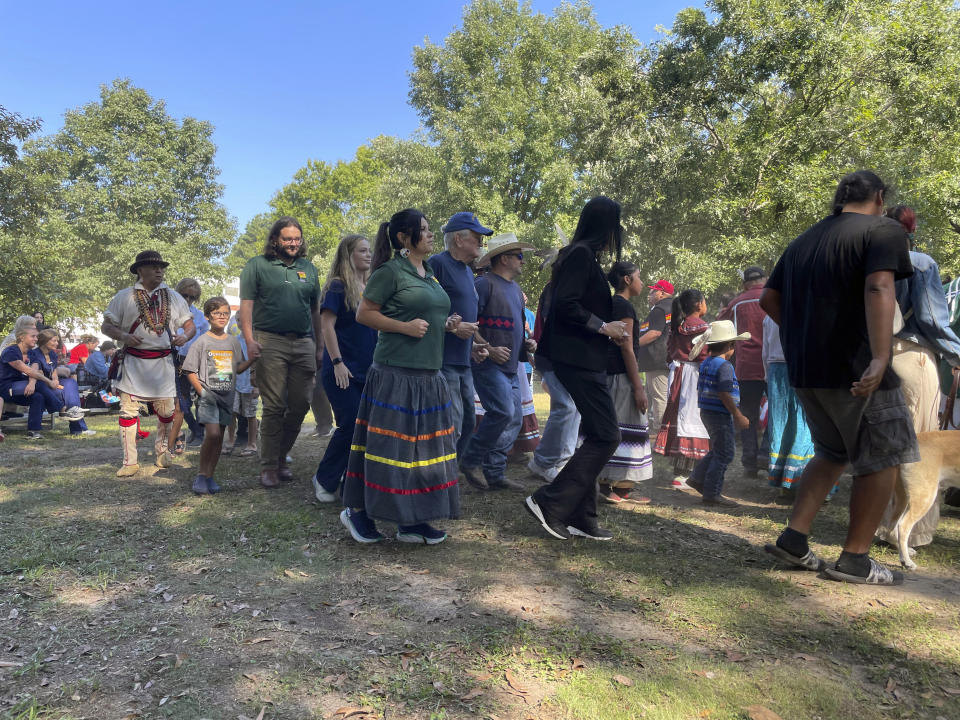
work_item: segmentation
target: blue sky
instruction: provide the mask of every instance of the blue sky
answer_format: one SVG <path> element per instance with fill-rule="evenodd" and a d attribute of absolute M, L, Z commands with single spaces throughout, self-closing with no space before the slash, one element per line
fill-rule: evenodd
<path fill-rule="evenodd" d="M 168 113 L 178 118 L 189 116 L 212 122 L 225 204 L 241 230 L 252 216 L 266 209 L 268 200 L 309 159 L 332 161 L 351 158 L 358 145 L 379 134 L 407 136 L 418 128 L 419 120 L 406 101 L 412 48 L 427 38 L 438 44 L 459 24 L 465 2 L 450 0 L 330 2 L 163 1 L 145 3 L 104 1 L 85 3 L 57 1 L 32 3 L 0 0 L 4 28 L 0 51 L 0 103 L 9 110 L 42 118 L 44 135 L 60 129 L 64 111 L 98 99 L 100 85 L 122 76 L 166 102 Z M 593 7 L 602 26 L 627 25 L 642 42 L 656 39 L 656 25 L 670 26 L 679 9 L 701 3 L 676 0 L 595 0 Z M 534 0 L 534 10 L 549 13 L 559 1 Z"/>

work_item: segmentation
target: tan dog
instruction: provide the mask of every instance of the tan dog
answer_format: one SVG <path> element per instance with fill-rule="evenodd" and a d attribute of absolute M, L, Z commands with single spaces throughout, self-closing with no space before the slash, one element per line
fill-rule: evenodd
<path fill-rule="evenodd" d="M 921 462 L 900 465 L 899 477 L 894 490 L 894 504 L 893 517 L 897 519 L 890 541 L 898 547 L 901 563 L 905 568 L 915 569 L 916 565 L 911 558 L 908 540 L 915 525 L 939 499 L 940 487 L 960 486 L 960 430 L 922 432 L 917 435 Z"/>

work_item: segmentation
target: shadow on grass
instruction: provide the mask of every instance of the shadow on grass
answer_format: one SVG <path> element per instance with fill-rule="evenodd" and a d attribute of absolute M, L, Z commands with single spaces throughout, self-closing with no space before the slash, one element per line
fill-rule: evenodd
<path fill-rule="evenodd" d="M 339 507 L 315 505 L 305 480 L 268 494 L 256 485 L 256 463 L 230 457 L 221 461 L 222 495 L 197 499 L 186 492 L 193 473 L 185 467 L 155 477 L 117 480 L 107 462 L 118 451 L 105 442 L 102 455 L 71 465 L 75 453 L 52 451 L 44 465 L 0 471 L 4 494 L 0 507 L 0 600 L 18 614 L 0 623 L 0 641 L 20 667 L 1 669 L 7 707 L 29 696 L 58 711 L 107 717 L 129 708 L 151 717 L 253 717 L 266 704 L 274 717 L 326 717 L 342 704 L 367 704 L 394 717 L 527 717 L 694 717 L 706 709 L 715 717 L 738 717 L 742 706 L 763 703 L 786 717 L 887 717 L 922 711 L 960 671 L 956 638 L 957 610 L 919 605 L 848 609 L 848 590 L 806 575 L 775 570 L 752 541 L 735 532 L 740 522 L 781 522 L 786 510 L 748 510 L 738 516 L 703 513 L 683 497 L 661 506 L 606 513 L 615 541 L 558 543 L 544 537 L 521 508 L 522 494 L 466 494 L 463 519 L 447 524 L 452 540 L 432 548 L 389 543 L 365 548 L 350 541 L 337 520 Z M 297 456 L 319 455 L 319 442 L 301 439 Z M 820 531 L 836 542 L 843 526 L 834 520 Z M 293 468 L 306 479 L 314 464 L 301 460 Z M 936 712 L 949 717 L 957 702 L 948 698 Z M 903 695 L 898 699 L 887 689 L 891 677 Z"/>

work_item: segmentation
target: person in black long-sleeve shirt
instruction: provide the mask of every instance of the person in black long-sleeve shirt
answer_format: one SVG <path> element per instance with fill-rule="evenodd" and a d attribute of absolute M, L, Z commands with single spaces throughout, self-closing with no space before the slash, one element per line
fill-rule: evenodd
<path fill-rule="evenodd" d="M 541 350 L 552 362 L 556 376 L 571 396 L 581 416 L 581 432 L 584 442 L 551 484 L 543 487 L 525 500 L 525 507 L 552 537 L 566 540 L 572 535 L 608 541 L 613 536 L 597 524 L 597 476 L 619 444 L 620 437 L 614 405 L 607 388 L 606 367 L 610 340 L 619 344 L 629 339 L 623 321 L 612 322 L 612 297 L 598 257 L 606 251 L 620 259 L 622 242 L 619 204 L 601 195 L 589 201 L 584 208 L 570 244 L 561 251 L 554 265 L 551 283 L 552 300 L 543 331 Z"/>

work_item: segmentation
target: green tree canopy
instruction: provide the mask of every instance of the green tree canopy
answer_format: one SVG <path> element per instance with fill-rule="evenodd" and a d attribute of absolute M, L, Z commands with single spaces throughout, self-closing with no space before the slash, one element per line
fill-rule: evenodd
<path fill-rule="evenodd" d="M 225 269 L 221 262 L 235 231 L 220 201 L 223 187 L 218 183 L 211 124 L 187 117 L 180 121 L 169 116 L 164 104 L 123 79 L 101 88 L 100 100 L 66 113 L 63 130 L 25 144 L 22 161 L 45 195 L 45 205 L 29 244 L 29 281 L 22 276 L 3 279 L 3 298 L 16 299 L 17 303 L 3 303 L 3 312 L 12 316 L 26 304 L 61 320 L 90 317 L 102 310 L 113 293 L 131 282 L 128 266 L 137 253 L 145 249 L 158 249 L 171 264 L 168 276 L 174 280 L 187 275 L 209 280 L 221 278 Z M 8 234 L 6 243 L 22 243 L 23 238 Z"/>

